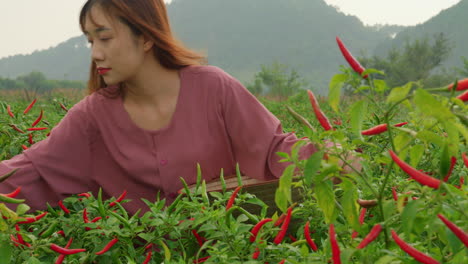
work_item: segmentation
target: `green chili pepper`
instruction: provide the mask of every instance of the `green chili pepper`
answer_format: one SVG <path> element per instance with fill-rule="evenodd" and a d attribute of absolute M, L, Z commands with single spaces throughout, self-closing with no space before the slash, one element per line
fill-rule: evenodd
<path fill-rule="evenodd" d="M 203 199 L 205 203 L 206 203 L 209 207 L 210 203 L 207 193 L 206 184 L 205 180 L 202 181 L 201 194 Z"/>
<path fill-rule="evenodd" d="M 58 224 L 58 222 L 54 222 L 52 225 L 41 234 L 41 237 L 48 237 L 52 235 L 55 231 L 56 228 Z"/>
<path fill-rule="evenodd" d="M 169 207 L 167 208 L 167 212 L 171 213 L 174 209 L 175 207 L 179 202 L 183 196 L 185 194 L 180 193 L 182 194 L 179 194 Z"/>
<path fill-rule="evenodd" d="M 184 179 L 185 178 L 180 177 L 180 181 L 181 180 L 185 190 L 187 197 L 188 195 L 189 200 L 193 201 L 193 199 L 192 199 L 190 191 L 186 182 Z"/>
<path fill-rule="evenodd" d="M 222 168 L 221 170 L 220 177 L 221 184 L 222 186 L 222 190 L 224 194 L 226 191 L 226 183 L 224 177 L 224 172 Z"/>
<path fill-rule="evenodd" d="M 201 172 L 201 168 L 199 163 L 197 163 L 197 173 L 196 188 L 196 194 L 198 191 L 199 187 L 201 183 L 202 176 Z"/>
<path fill-rule="evenodd" d="M 116 203 L 116 206 L 118 206 L 122 213 L 125 219 L 127 220 L 129 219 L 128 214 L 126 210 L 124 208 L 120 203 Z"/>
<path fill-rule="evenodd" d="M 131 230 L 132 230 L 130 223 L 123 217 L 120 215 L 114 212 L 110 211 L 109 213 L 116 218 L 121 222 L 128 228 Z"/>
<path fill-rule="evenodd" d="M 98 194 L 98 210 L 102 218 L 105 218 L 106 217 L 106 213 L 104 207 L 102 199 L 102 188 L 100 188 Z"/>
<path fill-rule="evenodd" d="M 19 170 L 19 168 L 17 168 L 13 170 L 6 174 L 2 176 L 0 176 L 0 182 L 2 182 L 11 176 L 16 173 L 17 170 Z"/>
<path fill-rule="evenodd" d="M 20 199 L 12 198 L 2 195 L 0 195 L 0 202 L 11 203 L 17 204 L 24 203 L 25 201 L 25 199 Z"/>
<path fill-rule="evenodd" d="M 242 186 L 242 180 L 240 170 L 239 164 L 237 162 L 236 165 L 236 175 L 238 183 L 238 186 Z"/>

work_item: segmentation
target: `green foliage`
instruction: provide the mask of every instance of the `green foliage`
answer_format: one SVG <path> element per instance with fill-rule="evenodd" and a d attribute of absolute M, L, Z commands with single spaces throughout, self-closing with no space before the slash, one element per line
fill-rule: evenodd
<path fill-rule="evenodd" d="M 401 50 L 394 48 L 389 51 L 386 58 L 375 56 L 371 58 L 362 58 L 361 62 L 367 67 L 384 70 L 385 74 L 384 78 L 390 87 L 403 85 L 411 81 L 427 81 L 434 69 L 441 65 L 450 53 L 452 49 L 451 44 L 444 33 L 434 34 L 432 41 L 427 37 L 411 41 L 407 39 L 404 46 Z M 435 83 L 440 83 L 440 81 L 432 80 Z"/>
<path fill-rule="evenodd" d="M 296 93 L 303 87 L 308 84 L 301 78 L 296 70 L 293 69 L 292 68 L 288 74 L 288 67 L 285 65 L 275 61 L 272 65 L 268 66 L 262 65 L 261 67 L 261 71 L 256 74 L 255 77 L 254 84 L 247 85 L 247 89 L 256 95 L 260 95 L 273 97 L 280 98 L 286 98 Z"/>

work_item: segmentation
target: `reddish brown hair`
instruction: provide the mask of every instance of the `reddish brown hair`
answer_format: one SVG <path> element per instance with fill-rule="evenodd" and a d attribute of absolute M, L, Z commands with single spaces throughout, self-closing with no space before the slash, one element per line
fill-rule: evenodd
<path fill-rule="evenodd" d="M 186 66 L 206 64 L 206 57 L 188 49 L 178 40 L 173 35 L 170 26 L 165 4 L 162 0 L 133 0 L 129 1 L 121 0 L 88 0 L 84 5 L 80 13 L 79 20 L 82 32 L 84 32 L 85 21 L 93 6 L 97 4 L 109 15 L 117 19 L 127 25 L 135 36 L 143 35 L 154 42 L 153 53 L 155 57 L 163 67 L 170 69 L 180 69 Z M 97 74 L 96 65 L 92 60 L 90 70 L 90 77 L 88 83 L 88 95 L 100 90 L 105 87 L 104 79 Z M 92 17 L 88 16 L 94 24 L 96 24 Z"/>

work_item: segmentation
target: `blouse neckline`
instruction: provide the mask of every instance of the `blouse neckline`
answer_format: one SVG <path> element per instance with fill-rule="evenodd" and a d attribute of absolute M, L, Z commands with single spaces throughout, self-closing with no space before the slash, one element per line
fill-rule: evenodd
<path fill-rule="evenodd" d="M 174 124 L 178 118 L 179 113 L 181 110 L 185 96 L 185 87 L 186 85 L 184 79 L 184 75 L 186 68 L 188 68 L 191 66 L 187 66 L 180 69 L 178 73 L 180 80 L 180 87 L 175 110 L 171 118 L 170 122 L 166 126 L 156 130 L 150 130 L 139 127 L 131 118 L 124 106 L 123 97 L 122 95 L 119 96 L 118 100 L 118 109 L 120 113 L 120 117 L 125 119 L 124 122 L 130 124 L 132 129 L 141 131 L 145 133 L 152 134 L 156 134 L 161 133 L 170 129 L 174 126 Z"/>

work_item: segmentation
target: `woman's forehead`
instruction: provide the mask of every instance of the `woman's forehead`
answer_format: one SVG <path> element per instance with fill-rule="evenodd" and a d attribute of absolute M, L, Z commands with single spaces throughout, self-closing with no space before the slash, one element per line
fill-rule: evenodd
<path fill-rule="evenodd" d="M 85 35 L 90 35 L 105 31 L 109 31 L 113 30 L 116 26 L 115 20 L 111 16 L 105 12 L 103 10 L 100 6 L 96 5 L 91 8 L 91 10 L 86 14 L 84 26 L 84 31 Z"/>

